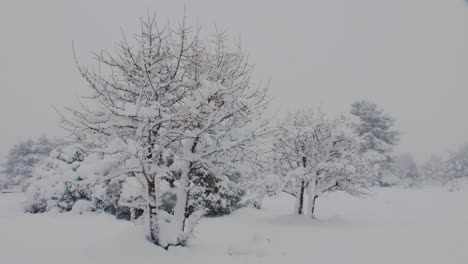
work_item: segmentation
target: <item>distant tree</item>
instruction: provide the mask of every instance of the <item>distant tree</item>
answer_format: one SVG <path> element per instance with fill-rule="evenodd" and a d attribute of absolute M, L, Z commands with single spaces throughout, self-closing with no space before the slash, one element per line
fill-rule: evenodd
<path fill-rule="evenodd" d="M 447 161 L 446 174 L 449 180 L 450 179 L 457 179 L 461 178 L 468 177 L 468 144 L 464 144 L 466 145 L 461 146 L 457 151 L 450 153 L 449 157 Z"/>
<path fill-rule="evenodd" d="M 418 167 L 412 155 L 408 153 L 405 153 L 398 155 L 394 158 L 393 169 L 395 173 L 399 179 L 399 183 L 409 187 L 421 184 L 423 180 L 423 176 Z"/>
<path fill-rule="evenodd" d="M 364 142 L 355 132 L 345 118 L 341 117 L 331 120 L 327 119 L 323 113 L 304 110 L 289 113 L 279 127 L 273 146 L 271 164 L 272 174 L 280 177 L 281 181 L 274 181 L 279 185 L 277 190 L 288 193 L 296 197 L 295 213 L 304 215 L 304 200 L 307 194 L 309 199 L 307 212 L 313 217 L 316 199 L 326 192 L 337 190 L 342 190 L 354 194 L 360 194 L 371 184 L 374 176 L 371 164 L 372 156 L 367 152 L 361 152 Z"/>
<path fill-rule="evenodd" d="M 438 184 L 446 182 L 448 179 L 445 174 L 445 169 L 446 165 L 444 161 L 441 157 L 435 155 L 431 155 L 431 156 L 426 162 L 425 161 L 421 167 L 421 171 L 422 177 L 426 183 L 431 184 Z"/>
<path fill-rule="evenodd" d="M 395 178 L 392 175 L 391 166 L 394 147 L 399 143 L 399 132 L 394 127 L 395 119 L 385 112 L 374 103 L 364 100 L 355 101 L 351 106 L 351 114 L 358 118 L 359 122 L 354 126 L 359 135 L 364 138 L 366 142 L 361 151 L 365 152 L 371 150 L 381 154 L 381 159 L 376 163 L 380 167 L 377 181 L 382 185 L 387 185 L 392 182 L 391 178 Z"/>
<path fill-rule="evenodd" d="M 91 200 L 90 187 L 84 185 L 83 180 L 90 176 L 95 175 L 88 170 L 84 173 L 81 173 L 80 166 L 85 158 L 86 154 L 82 146 L 76 145 L 71 145 L 54 149 L 34 171 L 34 175 L 31 183 L 26 192 L 27 201 L 25 205 L 27 212 L 36 213 L 52 210 L 61 211 L 70 211 L 77 200 Z"/>
<path fill-rule="evenodd" d="M 179 245 L 184 246 L 198 221 L 206 212 L 201 194 L 208 188 L 223 190 L 229 189 L 234 175 L 244 175 L 242 163 L 256 156 L 255 144 L 266 134 L 267 127 L 262 124 L 261 115 L 267 104 L 265 88 L 253 84 L 250 80 L 252 69 L 242 48 L 238 45 L 230 47 L 224 34 L 217 33 L 214 39 L 203 41 L 199 39 L 199 28 L 190 28 L 185 25 L 185 20 L 176 28 L 158 26 L 154 17 L 142 20 L 142 31 L 131 42 L 124 38 L 117 46 L 114 52 L 103 51 L 95 55 L 100 71 L 93 71 L 86 67 L 78 66 L 93 93 L 85 108 L 70 110 L 73 116 L 64 119 L 64 123 L 77 138 L 91 149 L 104 155 L 116 155 L 123 158 L 124 172 L 133 174 L 145 185 L 148 217 L 148 240 L 165 248 Z M 175 197 L 173 206 L 161 207 L 163 199 Z M 219 197 L 209 196 L 214 204 Z"/>
<path fill-rule="evenodd" d="M 31 139 L 20 142 L 14 145 L 7 155 L 5 162 L 1 163 L 0 185 L 0 189 L 20 189 L 24 191 L 30 183 L 29 181 L 32 176 L 33 170 L 37 164 L 46 158 L 49 154 L 57 145 L 57 141 L 51 140 L 44 136 L 42 136 L 36 140 Z"/>

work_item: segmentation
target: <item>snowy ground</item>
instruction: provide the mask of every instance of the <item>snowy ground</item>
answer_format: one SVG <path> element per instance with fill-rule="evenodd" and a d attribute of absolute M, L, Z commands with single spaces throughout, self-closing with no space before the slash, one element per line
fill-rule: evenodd
<path fill-rule="evenodd" d="M 451 192 L 434 189 L 412 190 L 386 189 L 377 191 L 373 197 L 355 198 L 338 192 L 318 200 L 317 220 L 294 216 L 290 214 L 293 203 L 287 195 L 266 201 L 263 210 L 243 209 L 231 216 L 204 220 L 189 248 L 172 248 L 167 252 L 145 241 L 142 227 L 129 222 L 116 220 L 111 216 L 103 214 L 74 215 L 70 213 L 33 215 L 21 213 L 22 194 L 0 194 L 0 264 L 31 263 L 37 264 L 74 263 L 139 263 L 338 263 L 374 264 L 389 263 L 439 263 L 468 263 L 468 191 Z"/>

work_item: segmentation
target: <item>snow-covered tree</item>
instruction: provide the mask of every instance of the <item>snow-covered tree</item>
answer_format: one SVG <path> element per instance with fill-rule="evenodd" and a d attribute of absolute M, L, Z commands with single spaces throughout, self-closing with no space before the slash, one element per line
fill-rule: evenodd
<path fill-rule="evenodd" d="M 431 184 L 438 184 L 446 182 L 448 180 L 446 176 L 445 175 L 445 167 L 446 165 L 444 161 L 441 157 L 435 155 L 431 155 L 431 157 L 426 161 L 425 161 L 421 167 L 421 173 L 423 178 L 426 183 Z"/>
<path fill-rule="evenodd" d="M 457 151 L 450 153 L 448 160 L 447 159 L 446 171 L 445 173 L 448 179 L 456 179 L 461 178 L 468 177 L 468 144 L 464 144 L 466 145 L 461 146 Z"/>
<path fill-rule="evenodd" d="M 399 143 L 399 132 L 394 127 L 395 119 L 374 103 L 366 100 L 361 100 L 354 102 L 351 106 L 351 114 L 356 117 L 357 117 L 359 122 L 354 126 L 359 135 L 364 138 L 366 142 L 361 151 L 365 152 L 369 150 L 372 150 L 380 154 L 382 157 L 377 163 L 380 167 L 377 181 L 384 186 L 393 184 L 396 180 L 391 168 L 394 147 Z"/>
<path fill-rule="evenodd" d="M 307 212 L 313 217 L 316 199 L 324 193 L 335 190 L 342 190 L 354 194 L 362 193 L 372 182 L 373 177 L 375 177 L 371 164 L 373 156 L 371 152 L 362 152 L 361 148 L 365 142 L 357 135 L 348 121 L 341 116 L 333 120 L 327 119 L 324 114 L 319 111 L 300 110 L 289 114 L 279 126 L 272 152 L 272 159 L 273 177 L 278 177 L 282 180 L 276 180 L 278 189 L 296 197 L 295 213 L 304 214 L 304 200 L 307 193 L 309 199 Z"/>
<path fill-rule="evenodd" d="M 44 136 L 42 136 L 36 140 L 31 139 L 15 144 L 9 152 L 4 163 L 1 164 L 2 169 L 0 173 L 0 189 L 14 189 L 18 188 L 24 191 L 30 183 L 30 179 L 32 176 L 32 172 L 36 165 L 47 157 L 52 150 L 57 146 L 57 142 Z"/>
<path fill-rule="evenodd" d="M 394 157 L 393 165 L 393 170 L 396 176 L 399 178 L 398 183 L 409 187 L 421 184 L 423 180 L 423 176 L 418 167 L 412 155 L 408 153 L 402 153 Z"/>
<path fill-rule="evenodd" d="M 198 183 L 211 177 L 218 189 L 229 190 L 234 175 L 244 175 L 247 167 L 241 166 L 242 162 L 255 157 L 255 143 L 268 131 L 261 121 L 261 115 L 267 103 L 266 89 L 253 84 L 250 79 L 252 70 L 242 49 L 239 45 L 232 48 L 228 45 L 226 36 L 218 33 L 214 39 L 205 41 L 199 39 L 199 28 L 190 28 L 185 25 L 185 18 L 178 28 L 158 27 L 155 17 L 142 20 L 142 31 L 131 42 L 125 38 L 118 44 L 114 52 L 104 51 L 96 54 L 99 72 L 79 65 L 80 72 L 93 92 L 81 109 L 71 109 L 72 117 L 66 117 L 63 122 L 77 138 L 91 150 L 108 155 L 118 155 L 124 165 L 119 175 L 133 174 L 144 183 L 146 192 L 148 227 L 148 240 L 165 248 L 175 245 L 184 245 L 200 217 L 207 212 L 199 198 L 201 193 L 206 192 L 206 185 Z M 162 200 L 175 196 L 174 206 L 162 206 Z M 214 201 L 218 198 L 216 194 L 209 198 Z"/>

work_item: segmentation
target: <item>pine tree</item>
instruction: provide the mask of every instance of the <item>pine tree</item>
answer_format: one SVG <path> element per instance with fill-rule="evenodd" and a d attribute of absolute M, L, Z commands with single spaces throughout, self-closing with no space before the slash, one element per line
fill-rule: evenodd
<path fill-rule="evenodd" d="M 374 103 L 364 100 L 354 102 L 351 106 L 351 114 L 357 118 L 359 123 L 355 124 L 355 129 L 359 135 L 364 138 L 366 143 L 362 149 L 363 152 L 370 151 L 375 151 L 381 155 L 380 161 L 376 162 L 380 169 L 377 181 L 380 185 L 385 186 L 393 183 L 394 174 L 392 171 L 393 149 L 399 143 L 399 132 L 394 127 L 395 123 L 395 119 L 385 112 Z"/>

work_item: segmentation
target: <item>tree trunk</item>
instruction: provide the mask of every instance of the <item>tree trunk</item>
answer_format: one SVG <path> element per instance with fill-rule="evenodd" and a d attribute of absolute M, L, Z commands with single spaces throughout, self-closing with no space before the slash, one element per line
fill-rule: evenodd
<path fill-rule="evenodd" d="M 297 213 L 298 215 L 302 215 L 304 213 L 303 210 L 304 204 L 304 200 L 305 186 L 306 188 L 305 181 L 303 180 L 301 180 L 301 185 L 299 190 L 299 194 L 297 197 L 298 201 L 297 202 Z M 307 159 L 306 157 L 302 157 L 302 164 L 304 168 L 306 167 Z"/>
<path fill-rule="evenodd" d="M 311 217 L 314 218 L 314 214 L 315 208 L 316 199 L 318 198 L 318 195 L 314 195 L 316 196 L 313 196 L 313 198 L 311 202 L 312 202 L 311 207 L 311 209 L 310 214 L 311 212 Z"/>
<path fill-rule="evenodd" d="M 297 202 L 296 200 L 297 206 L 296 211 L 298 215 L 302 215 L 303 213 L 304 195 L 305 188 L 305 184 L 304 180 L 301 180 L 301 185 L 299 189 L 299 193 L 297 196 Z"/>
<path fill-rule="evenodd" d="M 174 216 L 177 223 L 177 230 L 182 233 L 184 232 L 184 222 L 186 214 L 186 206 L 188 202 L 188 175 L 184 173 L 181 177 L 176 195 L 177 195 L 177 198 L 174 210 Z"/>
<path fill-rule="evenodd" d="M 185 226 L 186 214 L 188 203 L 189 179 L 189 175 L 192 169 L 192 162 L 187 162 L 187 163 L 181 172 L 181 177 L 178 183 L 178 188 L 176 193 L 177 197 L 176 203 L 174 209 L 174 224 L 175 226 L 174 231 L 178 233 L 173 235 L 177 236 L 173 240 L 174 245 L 185 245 L 187 238 L 185 232 L 186 231 Z"/>
<path fill-rule="evenodd" d="M 133 222 L 134 222 L 135 218 L 135 211 L 136 211 L 135 207 L 131 207 L 130 210 L 130 221 Z"/>
<path fill-rule="evenodd" d="M 148 239 L 153 243 L 157 245 L 159 245 L 159 228 L 157 218 L 157 204 L 156 189 L 155 182 L 153 181 L 148 181 L 148 198 L 147 202 L 148 212 L 147 211 L 148 216 L 148 220 L 149 230 Z"/>
<path fill-rule="evenodd" d="M 315 206 L 316 200 L 319 196 L 318 197 L 317 186 L 318 182 L 317 179 L 315 179 L 308 184 L 307 194 L 309 199 L 308 200 L 308 207 L 307 211 L 310 213 L 310 217 L 313 218 L 315 218 L 314 217 Z"/>

